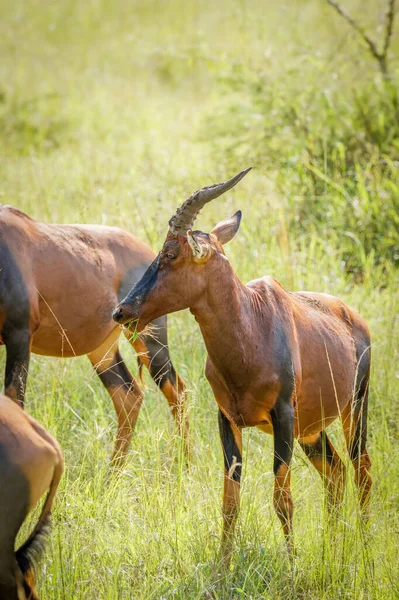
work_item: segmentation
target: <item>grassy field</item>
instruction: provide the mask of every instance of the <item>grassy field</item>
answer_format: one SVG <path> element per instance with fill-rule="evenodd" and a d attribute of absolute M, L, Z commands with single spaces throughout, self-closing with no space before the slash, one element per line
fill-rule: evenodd
<path fill-rule="evenodd" d="M 121 226 L 159 249 L 175 207 L 198 187 L 221 180 L 252 164 L 255 168 L 236 189 L 202 211 L 197 227 L 206 230 L 241 207 L 244 219 L 237 238 L 227 247 L 227 254 L 243 281 L 269 273 L 290 290 L 311 289 L 337 295 L 361 312 L 371 327 L 373 361 L 369 418 L 369 444 L 374 482 L 369 532 L 361 528 L 350 465 L 344 510 L 334 523 L 327 522 L 321 481 L 297 447 L 293 463 L 294 528 L 298 557 L 291 566 L 287 558 L 281 528 L 272 508 L 272 439 L 253 429 L 244 433 L 243 497 L 232 567 L 226 575 L 216 566 L 221 525 L 222 456 L 218 437 L 216 404 L 204 376 L 205 351 L 199 329 L 189 313 L 170 316 L 170 344 L 173 361 L 188 384 L 194 458 L 188 469 L 165 401 L 147 375 L 145 398 L 125 471 L 110 482 L 107 468 L 116 426 L 110 399 L 85 358 L 67 360 L 32 357 L 26 408 L 58 438 L 66 457 L 66 470 L 55 507 L 53 533 L 39 574 L 41 597 L 48 600 L 182 599 L 384 599 L 399 598 L 399 361 L 398 300 L 399 226 L 399 150 L 397 77 L 399 36 L 390 45 L 390 84 L 384 85 L 368 49 L 323 0 L 290 0 L 285 3 L 245 0 L 189 2 L 183 0 L 75 1 L 0 0 L 0 202 L 12 204 L 43 221 L 103 223 Z M 382 40 L 383 1 L 344 1 L 372 36 Z M 344 456 L 342 431 L 337 423 L 330 433 Z M 136 360 L 127 344 L 122 350 L 133 372 Z M 37 517 L 36 512 L 24 529 L 23 538 Z"/>

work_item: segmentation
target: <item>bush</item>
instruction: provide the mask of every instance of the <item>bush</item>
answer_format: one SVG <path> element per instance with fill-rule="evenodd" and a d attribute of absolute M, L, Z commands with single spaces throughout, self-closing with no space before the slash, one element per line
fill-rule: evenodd
<path fill-rule="evenodd" d="M 347 270 L 360 274 L 363 261 L 358 252 L 354 252 L 354 242 L 364 256 L 374 252 L 374 260 L 378 263 L 387 259 L 394 264 L 399 264 L 399 93 L 394 84 L 377 80 L 368 82 L 357 90 L 320 89 L 316 80 L 307 84 L 299 72 L 290 72 L 274 80 L 262 72 L 251 71 L 240 65 L 235 65 L 222 82 L 231 93 L 225 95 L 225 101 L 218 112 L 207 117 L 207 134 L 211 129 L 215 142 L 215 150 L 219 156 L 221 151 L 235 159 L 243 156 L 261 167 L 274 181 L 278 193 L 285 198 L 287 228 L 294 238 L 299 233 L 312 233 L 316 231 L 322 236 L 336 239 L 336 243 L 343 247 Z"/>

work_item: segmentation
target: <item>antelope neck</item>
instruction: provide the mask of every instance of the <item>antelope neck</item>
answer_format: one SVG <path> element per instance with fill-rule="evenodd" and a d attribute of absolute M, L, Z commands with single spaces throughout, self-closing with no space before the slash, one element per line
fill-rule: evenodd
<path fill-rule="evenodd" d="M 232 373 L 229 377 L 227 371 L 233 372 L 238 366 L 238 362 L 242 366 L 251 353 L 251 348 L 256 346 L 256 340 L 260 319 L 264 324 L 266 306 L 263 302 L 262 315 L 259 314 L 259 304 L 255 297 L 257 292 L 249 288 L 242 283 L 227 260 L 220 260 L 220 268 L 214 270 L 208 278 L 206 292 L 196 304 L 190 308 L 200 327 L 209 356 L 212 362 L 219 370 L 224 372 L 228 379 L 234 378 Z"/>

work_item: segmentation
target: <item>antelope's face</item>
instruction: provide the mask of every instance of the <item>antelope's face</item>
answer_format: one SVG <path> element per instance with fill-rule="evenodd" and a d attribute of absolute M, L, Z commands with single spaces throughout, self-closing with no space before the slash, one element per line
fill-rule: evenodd
<path fill-rule="evenodd" d="M 118 306 L 113 315 L 114 320 L 121 324 L 129 323 L 140 331 L 150 322 L 160 316 L 194 306 L 206 291 L 207 283 L 210 276 L 217 276 L 217 263 L 215 259 L 224 253 L 222 246 L 230 240 L 238 230 L 242 213 L 238 211 L 234 216 L 220 223 L 208 234 L 198 231 L 188 230 L 186 236 L 178 235 L 169 232 L 162 249 L 140 280 Z"/>
<path fill-rule="evenodd" d="M 194 306 L 206 291 L 208 280 L 211 274 L 217 275 L 216 257 L 224 254 L 222 246 L 235 236 L 241 220 L 240 210 L 231 218 L 221 222 L 208 234 L 198 231 L 191 231 L 194 221 L 199 211 L 206 203 L 219 196 L 236 185 L 250 169 L 247 169 L 226 182 L 203 188 L 195 193 L 186 200 L 169 222 L 170 228 L 162 249 L 140 280 L 116 308 L 113 314 L 114 320 L 120 324 L 129 324 L 139 332 L 150 322 L 158 317 L 190 307 Z"/>

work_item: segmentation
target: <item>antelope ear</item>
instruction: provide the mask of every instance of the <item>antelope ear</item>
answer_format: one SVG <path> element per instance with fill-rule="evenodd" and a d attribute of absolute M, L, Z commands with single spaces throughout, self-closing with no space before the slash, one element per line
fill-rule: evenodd
<path fill-rule="evenodd" d="M 233 216 L 218 223 L 211 232 L 211 234 L 215 235 L 220 243 L 223 245 L 227 243 L 233 239 L 239 228 L 242 215 L 242 213 L 239 209 Z"/>

